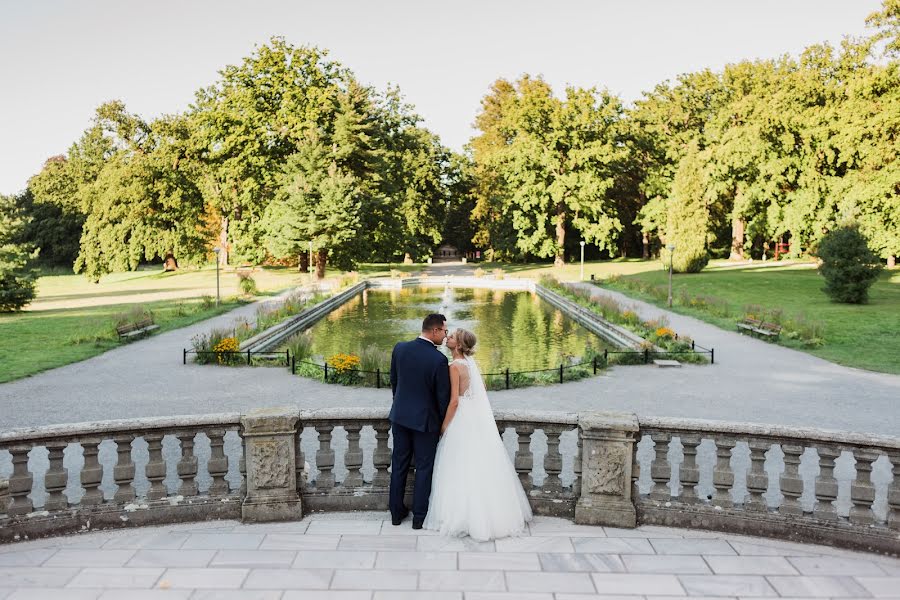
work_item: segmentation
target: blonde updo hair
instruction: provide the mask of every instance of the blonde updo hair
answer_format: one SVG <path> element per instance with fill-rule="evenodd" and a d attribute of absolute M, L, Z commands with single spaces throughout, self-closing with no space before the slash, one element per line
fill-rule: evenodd
<path fill-rule="evenodd" d="M 475 334 L 468 330 L 461 328 L 459 328 L 453 333 L 457 343 L 457 348 L 463 355 L 468 356 L 474 355 L 474 350 L 477 340 Z"/>

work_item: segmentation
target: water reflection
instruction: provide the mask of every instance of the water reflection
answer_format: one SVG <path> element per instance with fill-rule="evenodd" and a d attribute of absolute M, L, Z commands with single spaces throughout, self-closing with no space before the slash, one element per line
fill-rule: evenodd
<path fill-rule="evenodd" d="M 476 357 L 483 371 L 550 369 L 571 357 L 581 357 L 587 348 L 601 349 L 607 347 L 606 343 L 530 292 L 498 290 L 440 287 L 410 287 L 399 290 L 367 290 L 334 311 L 311 328 L 314 355 L 327 357 L 342 352 L 358 353 L 369 345 L 374 344 L 389 351 L 396 342 L 411 339 L 418 335 L 423 317 L 430 312 L 440 312 L 447 316 L 449 328 L 463 327 L 474 331 L 479 340 Z"/>

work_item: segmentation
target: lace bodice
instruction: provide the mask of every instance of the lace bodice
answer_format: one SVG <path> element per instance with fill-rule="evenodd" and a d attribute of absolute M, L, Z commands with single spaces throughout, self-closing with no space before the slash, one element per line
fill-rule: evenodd
<path fill-rule="evenodd" d="M 451 362 L 456 365 L 459 372 L 460 379 L 459 386 L 459 396 L 462 397 L 469 391 L 471 381 L 468 364 L 465 359 L 456 359 Z"/>

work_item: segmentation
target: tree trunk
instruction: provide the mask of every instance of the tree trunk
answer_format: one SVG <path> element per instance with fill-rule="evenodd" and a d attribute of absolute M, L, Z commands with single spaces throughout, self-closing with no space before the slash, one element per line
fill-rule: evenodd
<path fill-rule="evenodd" d="M 745 222 L 743 217 L 737 216 L 732 217 L 732 242 L 729 260 L 744 260 L 744 248 Z"/>
<path fill-rule="evenodd" d="M 228 236 L 228 228 L 229 222 L 227 216 L 222 216 L 222 223 L 219 236 L 219 245 L 220 251 L 218 255 L 219 265 L 224 266 L 228 264 L 228 248 L 227 244 Z"/>
<path fill-rule="evenodd" d="M 299 253 L 299 260 L 298 269 L 300 273 L 305 273 L 309 272 L 309 261 L 310 259 L 308 251 L 303 251 Z"/>
<path fill-rule="evenodd" d="M 556 225 L 557 250 L 554 265 L 558 267 L 564 266 L 565 264 L 565 232 L 565 205 L 561 202 L 557 204 Z"/>
<path fill-rule="evenodd" d="M 164 261 L 164 271 L 167 272 L 177 271 L 178 267 L 177 260 L 172 252 L 166 254 Z"/>
<path fill-rule="evenodd" d="M 887 259 L 887 267 L 891 269 L 895 268 L 896 266 L 896 256 L 894 255 L 889 255 Z"/>
<path fill-rule="evenodd" d="M 642 234 L 642 259 L 646 260 L 650 258 L 650 245 L 649 234 L 645 230 Z"/>
<path fill-rule="evenodd" d="M 403 264 L 413 264 L 413 260 L 410 253 L 405 253 Z"/>
<path fill-rule="evenodd" d="M 326 265 L 327 257 L 328 252 L 327 249 L 319 249 L 316 254 L 316 276 L 319 281 L 325 278 Z"/>

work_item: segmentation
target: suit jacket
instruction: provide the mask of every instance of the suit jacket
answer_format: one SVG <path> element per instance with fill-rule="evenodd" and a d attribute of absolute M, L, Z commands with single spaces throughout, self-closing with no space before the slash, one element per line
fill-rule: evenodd
<path fill-rule="evenodd" d="M 393 402 L 389 417 L 392 422 L 417 431 L 439 433 L 450 402 L 450 389 L 449 370 L 447 358 L 429 341 L 419 338 L 413 340 L 396 344 L 392 353 L 390 373 Z"/>

